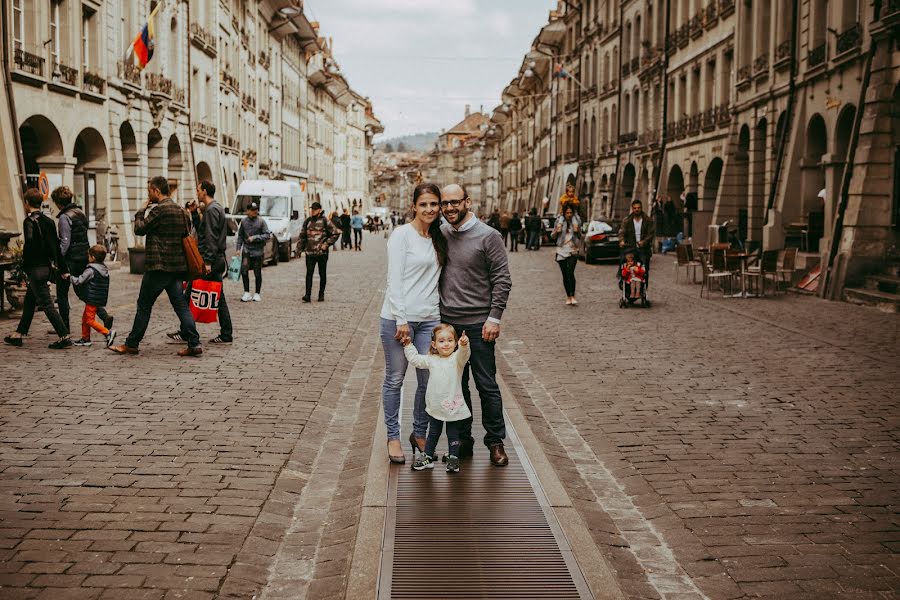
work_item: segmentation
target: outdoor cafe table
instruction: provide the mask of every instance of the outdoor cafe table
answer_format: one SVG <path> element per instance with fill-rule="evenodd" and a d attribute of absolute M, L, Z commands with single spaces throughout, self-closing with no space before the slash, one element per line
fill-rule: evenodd
<path fill-rule="evenodd" d="M 728 297 L 742 298 L 758 297 L 758 294 L 748 294 L 746 287 L 746 278 L 744 274 L 747 270 L 747 263 L 752 254 L 744 252 L 738 252 L 734 253 L 726 253 L 726 265 L 735 260 L 740 260 L 741 280 L 741 289 L 740 293 L 734 294 Z"/>

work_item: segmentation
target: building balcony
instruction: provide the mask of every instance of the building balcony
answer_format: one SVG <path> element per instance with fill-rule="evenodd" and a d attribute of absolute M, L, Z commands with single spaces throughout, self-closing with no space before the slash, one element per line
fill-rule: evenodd
<path fill-rule="evenodd" d="M 836 47 L 836 53 L 838 56 L 844 53 L 857 48 L 861 43 L 861 37 L 862 31 L 859 23 L 854 23 L 851 27 L 837 36 Z"/>
<path fill-rule="evenodd" d="M 758 79 L 768 76 L 769 66 L 769 53 L 765 53 L 755 59 L 753 65 L 753 76 Z"/>
<path fill-rule="evenodd" d="M 157 73 L 149 73 L 147 76 L 146 87 L 151 93 L 165 96 L 178 103 L 184 104 L 185 98 L 185 94 L 183 90 L 174 85 L 172 81 L 161 74 Z"/>
<path fill-rule="evenodd" d="M 660 140 L 660 129 L 654 129 L 643 132 L 639 135 L 638 142 L 639 146 L 644 147 L 651 147 L 658 144 Z"/>
<path fill-rule="evenodd" d="M 240 145 L 238 140 L 231 136 L 227 134 L 222 134 L 221 139 L 221 144 L 226 147 L 234 150 L 238 149 Z"/>
<path fill-rule="evenodd" d="M 638 141 L 638 135 L 636 131 L 625 133 L 619 135 L 618 139 L 619 145 L 630 145 Z"/>
<path fill-rule="evenodd" d="M 106 91 L 106 80 L 98 74 L 85 70 L 82 74 L 82 88 L 84 91 L 98 95 L 104 95 Z"/>
<path fill-rule="evenodd" d="M 628 76 L 629 75 L 631 70 L 630 63 L 629 61 L 623 61 L 623 63 L 621 69 L 623 78 Z"/>
<path fill-rule="evenodd" d="M 707 132 L 714 130 L 717 124 L 717 120 L 716 107 L 712 107 L 702 112 L 700 116 L 700 127 L 702 131 Z"/>
<path fill-rule="evenodd" d="M 679 28 L 678 47 L 682 49 L 687 46 L 690 39 L 690 23 L 686 23 Z"/>
<path fill-rule="evenodd" d="M 45 77 L 45 64 L 46 60 L 41 56 L 26 51 L 22 48 L 16 48 L 14 51 L 14 64 L 16 70 L 38 77 Z"/>
<path fill-rule="evenodd" d="M 190 23 L 190 34 L 191 42 L 201 50 L 212 57 L 217 56 L 217 40 L 214 34 L 204 28 L 197 22 Z"/>
<path fill-rule="evenodd" d="M 267 124 L 270 122 L 270 118 L 269 113 L 267 110 L 261 110 L 259 113 L 259 120 Z"/>
<path fill-rule="evenodd" d="M 792 61 L 791 52 L 791 44 L 790 40 L 785 40 L 776 47 L 775 54 L 775 60 L 774 65 L 776 69 L 782 69 L 790 65 Z"/>
<path fill-rule="evenodd" d="M 233 76 L 229 74 L 227 70 L 223 70 L 220 74 L 220 79 L 221 83 L 227 87 L 231 88 L 236 94 L 239 93 L 240 88 L 237 79 Z"/>
<path fill-rule="evenodd" d="M 706 29 L 711 29 L 717 24 L 718 20 L 718 8 L 715 0 L 712 0 L 705 10 L 705 16 L 704 25 Z"/>
<path fill-rule="evenodd" d="M 243 94 L 241 98 L 242 106 L 246 111 L 256 112 L 256 98 L 248 94 Z"/>
<path fill-rule="evenodd" d="M 216 127 L 203 123 L 191 121 L 191 127 L 193 138 L 202 141 L 211 141 L 214 143 L 218 138 L 218 131 Z"/>
<path fill-rule="evenodd" d="M 735 9 L 735 0 L 719 0 L 719 18 L 724 19 L 734 13 Z"/>
<path fill-rule="evenodd" d="M 51 76 L 52 82 L 74 87 L 78 87 L 79 71 L 76 69 L 58 62 L 54 62 Z"/>
<path fill-rule="evenodd" d="M 259 57 L 259 64 L 261 68 L 267 69 L 270 67 L 270 63 L 271 59 L 270 60 L 269 54 L 264 51 L 261 51 Z"/>
<path fill-rule="evenodd" d="M 807 64 L 810 69 L 814 68 L 825 63 L 827 58 L 827 43 L 823 43 L 809 51 L 807 59 Z"/>
<path fill-rule="evenodd" d="M 739 89 L 748 86 L 750 82 L 752 76 L 753 70 L 752 65 L 748 64 L 739 68 L 737 72 L 737 77 L 736 84 Z"/>
<path fill-rule="evenodd" d="M 731 110 L 729 104 L 721 104 L 715 108 L 716 114 L 716 119 L 719 127 L 723 127 L 730 124 L 731 118 Z"/>
<path fill-rule="evenodd" d="M 633 73 L 637 73 L 640 67 L 640 58 L 638 57 L 634 57 L 633 59 L 632 57 L 630 64 L 631 70 Z"/>
<path fill-rule="evenodd" d="M 703 23 L 705 11 L 701 10 L 689 21 L 689 32 L 691 39 L 698 39 L 702 35 L 704 30 Z"/>
<path fill-rule="evenodd" d="M 117 76 L 125 82 L 137 87 L 141 87 L 142 81 L 142 73 L 131 61 L 117 61 Z"/>

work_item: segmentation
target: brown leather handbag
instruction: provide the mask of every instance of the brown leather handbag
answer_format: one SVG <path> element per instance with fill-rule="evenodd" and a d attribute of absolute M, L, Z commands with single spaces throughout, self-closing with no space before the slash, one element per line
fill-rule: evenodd
<path fill-rule="evenodd" d="M 182 239 L 182 243 L 185 255 L 187 270 L 187 280 L 190 281 L 201 278 L 204 274 L 204 262 L 195 239 L 191 234 L 191 228 L 189 220 L 187 226 L 187 233 Z"/>

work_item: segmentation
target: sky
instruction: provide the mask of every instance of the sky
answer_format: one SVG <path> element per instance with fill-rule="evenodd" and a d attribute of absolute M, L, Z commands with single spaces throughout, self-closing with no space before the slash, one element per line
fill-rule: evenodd
<path fill-rule="evenodd" d="M 304 4 L 308 19 L 320 21 L 320 34 L 333 39 L 335 57 L 352 88 L 372 100 L 376 115 L 386 127 L 382 139 L 449 128 L 463 119 L 466 103 L 476 112 L 483 106 L 488 113 L 500 103 L 500 93 L 517 73 L 523 57 L 556 4 L 556 0 L 307 0 Z"/>

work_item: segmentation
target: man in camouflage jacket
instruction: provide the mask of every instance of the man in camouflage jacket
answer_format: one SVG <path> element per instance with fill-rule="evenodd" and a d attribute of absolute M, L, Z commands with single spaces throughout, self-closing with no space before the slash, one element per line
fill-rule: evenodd
<path fill-rule="evenodd" d="M 307 268 L 306 277 L 306 288 L 303 302 L 311 302 L 311 297 L 314 269 L 318 266 L 320 283 L 319 287 L 318 302 L 324 301 L 324 293 L 327 281 L 327 264 L 329 253 L 329 249 L 340 236 L 340 231 L 322 213 L 322 208 L 320 202 L 314 202 L 311 206 L 311 216 L 307 218 L 303 224 L 298 245 L 298 253 L 305 251 Z"/>

